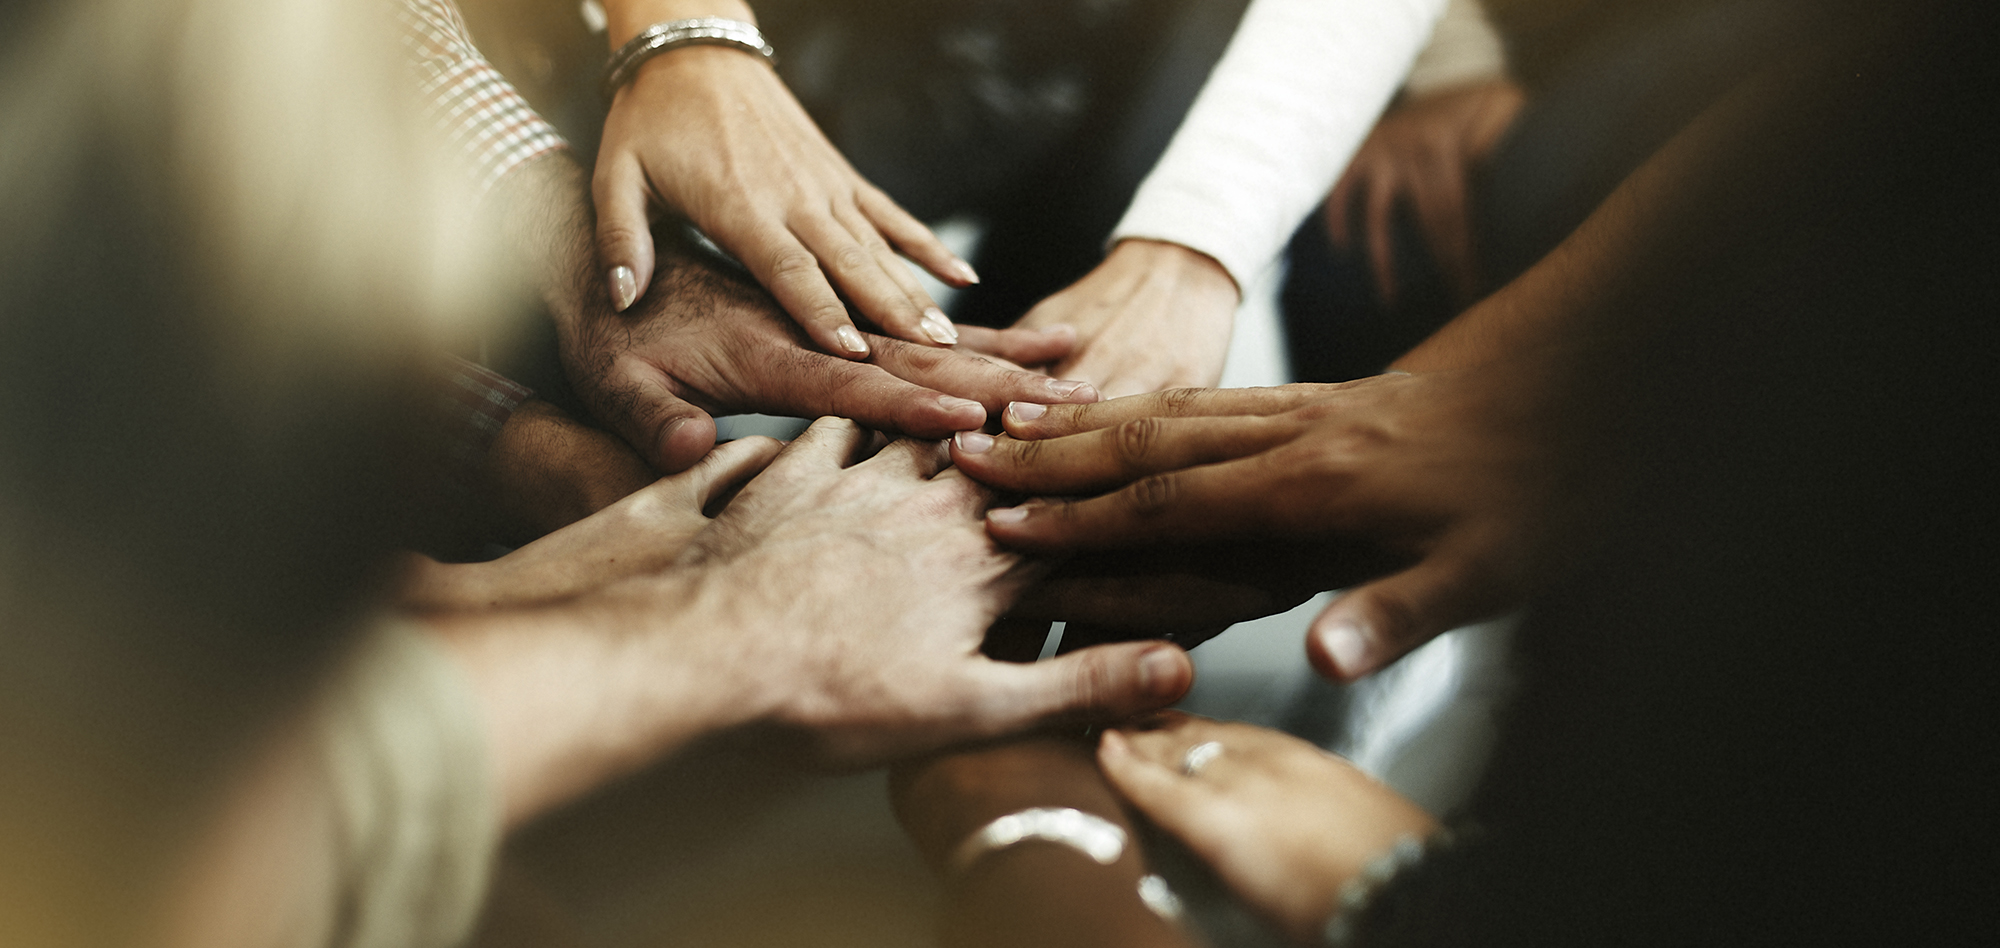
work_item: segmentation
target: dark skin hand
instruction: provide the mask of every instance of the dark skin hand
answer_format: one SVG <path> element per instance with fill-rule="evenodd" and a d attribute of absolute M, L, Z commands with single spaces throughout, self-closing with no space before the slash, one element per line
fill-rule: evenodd
<path fill-rule="evenodd" d="M 1460 304 L 1470 304 L 1481 290 L 1471 222 L 1471 177 L 1500 141 L 1526 101 L 1521 86 L 1505 77 L 1410 97 L 1388 111 L 1365 140 L 1322 209 L 1334 245 L 1344 252 L 1354 250 L 1357 242 L 1350 222 L 1357 217 L 1364 219 L 1365 253 L 1373 268 L 1378 294 L 1391 306 L 1398 297 L 1392 222 L 1398 203 L 1410 206 L 1433 258 L 1446 275 Z"/>
<path fill-rule="evenodd" d="M 949 875 L 949 855 L 965 839 L 995 818 L 1030 807 L 1072 807 L 1104 818 L 1128 832 L 1127 844 L 1119 860 L 1108 867 L 1060 844 L 1028 841 L 983 857 L 962 873 L 949 878 L 940 941 L 951 948 L 1015 946 L 1144 946 L 1162 948 L 1193 945 L 1186 933 L 1152 913 L 1137 897 L 1137 883 L 1147 870 L 1124 809 L 1095 766 L 1090 743 L 1064 737 L 1030 736 L 907 762 L 891 770 L 891 800 L 898 818 L 923 857 L 934 869 Z"/>
<path fill-rule="evenodd" d="M 1373 562 L 1390 574 L 1352 589 L 1314 620 L 1308 654 L 1323 674 L 1345 681 L 1373 671 L 1445 630 L 1503 611 L 1520 599 L 1540 554 L 1558 471 L 1546 441 L 1530 422 L 1536 409 L 1530 388 L 1493 373 L 1462 372 L 1421 376 L 1395 374 L 1339 384 L 1234 390 L 1182 390 L 1082 406 L 1055 406 L 1031 418 L 1010 409 L 1006 436 L 962 435 L 954 440 L 953 459 L 968 475 L 995 487 L 1042 498 L 988 513 L 988 531 L 1005 546 L 1039 553 L 1142 548 L 1164 542 L 1275 540 L 1339 544 L 1351 551 L 1348 566 Z M 1343 556 L 1326 560 L 1332 578 Z"/>

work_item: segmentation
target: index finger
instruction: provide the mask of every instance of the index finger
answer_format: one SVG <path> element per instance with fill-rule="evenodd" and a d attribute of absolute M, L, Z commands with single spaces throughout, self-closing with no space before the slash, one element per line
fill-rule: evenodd
<path fill-rule="evenodd" d="M 1086 404 L 1046 405 L 1019 402 L 1008 405 L 1002 416 L 1007 433 L 1021 440 L 1045 440 L 1115 426 L 1141 418 L 1218 416 L 1223 415 L 1258 416 L 1278 414 L 1301 407 L 1341 387 L 1337 384 L 1298 383 L 1265 388 L 1213 389 L 1180 388 Z"/>
<path fill-rule="evenodd" d="M 1289 419 L 1254 416 L 1223 416 L 1194 418 L 1137 418 L 1112 427 L 1051 440 L 1023 441 L 1007 437 L 996 438 L 977 432 L 963 432 L 953 438 L 952 459 L 971 477 L 989 485 L 1028 494 L 1091 494 L 1127 484 L 1144 476 L 1235 459 L 1269 449 L 1296 436 L 1298 425 Z"/>
<path fill-rule="evenodd" d="M 847 359 L 864 359 L 870 354 L 870 347 L 851 320 L 846 309 L 821 269 L 820 259 L 782 226 L 764 224 L 753 227 L 751 237 L 754 244 L 747 253 L 737 253 L 740 260 L 822 350 Z"/>
<path fill-rule="evenodd" d="M 992 509 L 986 516 L 989 535 L 1010 548 L 1039 552 L 1119 548 L 1165 540 L 1187 541 L 1256 536 L 1290 536 L 1313 520 L 1290 488 L 1304 485 L 1285 483 L 1304 475 L 1297 471 L 1286 472 L 1284 461 L 1267 452 L 1236 460 L 1146 476 L 1111 494 L 1083 500 L 1038 499 L 1016 507 Z"/>

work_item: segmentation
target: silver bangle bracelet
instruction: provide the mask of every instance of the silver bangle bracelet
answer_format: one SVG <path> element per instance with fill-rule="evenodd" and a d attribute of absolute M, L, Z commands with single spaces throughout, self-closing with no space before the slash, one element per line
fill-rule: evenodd
<path fill-rule="evenodd" d="M 1123 853 L 1127 834 L 1122 828 L 1098 816 L 1073 808 L 1030 808 L 1000 817 L 973 833 L 954 850 L 950 860 L 951 872 L 960 874 L 988 854 L 1031 840 L 1053 842 L 1070 847 L 1104 865 L 1115 863 Z"/>
<path fill-rule="evenodd" d="M 607 62 L 601 88 L 605 97 L 610 98 L 651 58 L 675 48 L 691 45 L 720 45 L 734 47 L 758 54 L 775 65 L 776 54 L 756 26 L 747 22 L 711 16 L 662 22 L 650 26 L 636 35 L 613 54 Z"/>

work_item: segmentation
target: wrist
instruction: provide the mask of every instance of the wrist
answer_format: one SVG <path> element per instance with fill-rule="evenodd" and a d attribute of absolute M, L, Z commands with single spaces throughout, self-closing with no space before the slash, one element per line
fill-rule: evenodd
<path fill-rule="evenodd" d="M 609 47 L 613 50 L 618 49 L 640 32 L 653 24 L 677 20 L 714 16 L 756 24 L 755 15 L 748 3 L 737 0 L 604 0 Z"/>
<path fill-rule="evenodd" d="M 1112 249 L 1110 257 L 1118 263 L 1141 267 L 1164 278 L 1173 280 L 1184 291 L 1193 293 L 1204 299 L 1226 303 L 1232 309 L 1241 302 L 1241 289 L 1225 267 L 1215 257 L 1181 244 L 1165 241 L 1137 237 L 1121 239 Z"/>

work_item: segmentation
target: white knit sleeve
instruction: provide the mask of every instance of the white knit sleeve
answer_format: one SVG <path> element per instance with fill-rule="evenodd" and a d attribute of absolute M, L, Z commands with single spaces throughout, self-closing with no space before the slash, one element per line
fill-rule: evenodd
<path fill-rule="evenodd" d="M 1148 238 L 1181 244 L 1216 258 L 1243 288 L 1277 257 L 1300 222 L 1325 196 L 1404 78 L 1444 7 L 1446 0 L 1252 0 L 1234 37 L 1162 157 L 1141 186 L 1111 239 Z"/>

